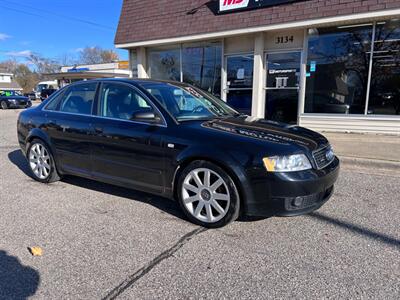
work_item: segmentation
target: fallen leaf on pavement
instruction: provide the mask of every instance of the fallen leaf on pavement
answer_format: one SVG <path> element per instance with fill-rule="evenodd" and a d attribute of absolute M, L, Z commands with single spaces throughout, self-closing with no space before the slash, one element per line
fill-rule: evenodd
<path fill-rule="evenodd" d="M 43 252 L 42 248 L 38 247 L 40 246 L 35 246 L 33 247 L 28 247 L 28 249 L 33 256 L 42 256 Z"/>

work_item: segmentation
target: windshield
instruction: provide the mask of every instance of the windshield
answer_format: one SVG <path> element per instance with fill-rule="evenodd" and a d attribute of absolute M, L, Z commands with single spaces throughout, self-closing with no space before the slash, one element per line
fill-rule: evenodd
<path fill-rule="evenodd" d="M 48 84 L 38 84 L 36 90 L 37 92 L 41 92 L 43 89 L 47 89 L 48 88 Z"/>
<path fill-rule="evenodd" d="M 148 92 L 154 96 L 165 109 L 179 121 L 217 117 L 238 115 L 238 113 L 221 100 L 199 89 L 189 86 L 184 86 L 180 87 L 167 83 L 146 82 L 141 84 Z"/>
<path fill-rule="evenodd" d="M 18 91 L 9 90 L 5 91 L 0 91 L 0 96 L 11 97 L 15 96 L 19 96 L 23 95 Z"/>

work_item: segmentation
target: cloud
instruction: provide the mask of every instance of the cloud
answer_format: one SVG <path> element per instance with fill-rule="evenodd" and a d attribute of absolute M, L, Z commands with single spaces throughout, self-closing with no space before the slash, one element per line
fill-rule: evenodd
<path fill-rule="evenodd" d="M 3 41 L 9 38 L 10 38 L 12 37 L 4 33 L 0 33 L 0 41 Z"/>
<path fill-rule="evenodd" d="M 74 52 L 81 52 L 85 49 L 83 48 L 77 48 L 72 51 Z"/>
<path fill-rule="evenodd" d="M 4 53 L 8 56 L 17 57 L 29 57 L 32 53 L 32 51 L 30 50 L 25 50 L 21 51 L 12 51 Z"/>

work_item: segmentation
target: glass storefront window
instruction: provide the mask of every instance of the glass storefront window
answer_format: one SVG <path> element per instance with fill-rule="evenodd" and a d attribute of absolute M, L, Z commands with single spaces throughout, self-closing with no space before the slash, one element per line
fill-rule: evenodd
<path fill-rule="evenodd" d="M 267 69 L 266 86 L 266 106 L 265 117 L 268 119 L 281 122 L 295 124 L 297 123 L 298 101 L 298 95 L 300 75 L 300 70 L 301 52 L 297 51 L 293 51 L 291 52 L 269 53 L 266 56 Z"/>
<path fill-rule="evenodd" d="M 252 98 L 253 76 L 254 57 L 253 54 L 239 55 L 227 56 L 226 60 L 227 68 L 227 102 L 233 107 L 242 113 L 250 115 L 252 107 Z"/>
<path fill-rule="evenodd" d="M 149 69 L 148 71 L 151 78 L 165 80 L 169 80 L 180 81 L 180 48 L 176 48 L 172 49 L 149 49 L 148 54 Z"/>
<path fill-rule="evenodd" d="M 377 22 L 376 26 L 372 69 L 370 94 L 367 114 L 400 115 L 400 20 L 393 20 L 391 21 Z"/>
<path fill-rule="evenodd" d="M 133 79 L 134 78 L 138 78 L 138 76 L 137 53 L 135 50 L 130 50 L 130 56 L 129 54 L 130 61 L 130 65 Z"/>
<path fill-rule="evenodd" d="M 310 29 L 309 34 L 307 66 L 306 81 L 306 95 L 304 111 L 307 113 L 329 113 L 352 114 L 364 114 L 368 81 L 369 61 L 369 55 L 371 48 L 372 31 L 373 27 L 371 23 L 351 26 L 342 26 L 326 28 Z"/>
<path fill-rule="evenodd" d="M 220 43 L 205 43 L 201 44 L 185 44 L 182 48 L 182 63 L 183 81 L 196 86 L 217 96 L 220 96 L 221 86 L 221 62 L 222 48 Z"/>

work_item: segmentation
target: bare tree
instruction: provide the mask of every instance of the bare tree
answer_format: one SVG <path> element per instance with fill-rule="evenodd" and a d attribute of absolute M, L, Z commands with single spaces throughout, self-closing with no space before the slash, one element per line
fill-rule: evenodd
<path fill-rule="evenodd" d="M 76 56 L 70 53 L 65 53 L 61 55 L 58 58 L 59 63 L 63 66 L 73 65 L 78 63 Z"/>
<path fill-rule="evenodd" d="M 15 70 L 18 64 L 17 60 L 14 58 L 15 59 L 11 59 L 1 62 L 0 63 L 0 70 L 6 72 L 14 73 Z"/>
<path fill-rule="evenodd" d="M 112 50 L 105 50 L 100 47 L 96 46 L 97 47 L 86 47 L 80 51 L 79 59 L 79 63 L 82 64 L 90 64 L 107 63 L 119 60 L 119 57 L 117 53 Z"/>
<path fill-rule="evenodd" d="M 102 62 L 105 63 L 109 63 L 114 61 L 118 61 L 119 60 L 119 56 L 115 51 L 111 50 L 103 50 L 101 53 Z"/>
<path fill-rule="evenodd" d="M 40 75 L 36 72 L 32 71 L 26 64 L 22 63 L 18 63 L 15 59 L 11 59 L 6 61 L 0 62 L 0 69 L 6 72 L 9 72 L 13 74 L 16 82 L 22 87 L 24 92 L 28 92 L 32 91 L 35 86 L 40 79 Z"/>
<path fill-rule="evenodd" d="M 29 56 L 28 61 L 34 65 L 36 69 L 36 70 L 39 74 L 54 73 L 59 71 L 60 69 L 60 64 L 56 61 L 52 59 L 43 57 L 40 54 L 34 53 Z"/>
<path fill-rule="evenodd" d="M 40 77 L 39 74 L 29 69 L 29 67 L 24 64 L 18 64 L 14 72 L 15 79 L 23 89 L 24 92 L 31 92 L 34 88 L 38 81 L 40 81 Z"/>

